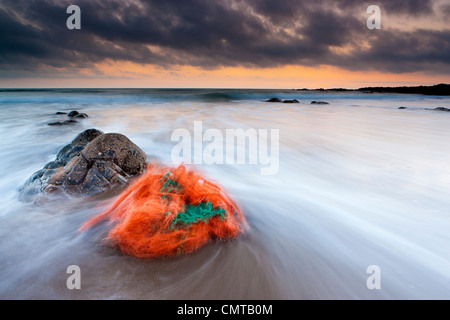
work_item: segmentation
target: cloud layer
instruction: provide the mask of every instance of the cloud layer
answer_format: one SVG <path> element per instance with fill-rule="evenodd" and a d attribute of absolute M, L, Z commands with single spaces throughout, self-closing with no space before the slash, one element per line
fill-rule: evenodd
<path fill-rule="evenodd" d="M 74 2 L 51 0 L 3 0 L 0 4 L 0 77 L 20 77 L 33 75 L 50 76 L 57 71 L 75 74 L 84 69 L 93 69 L 94 64 L 106 61 L 128 61 L 145 64 L 152 64 L 168 68 L 173 65 L 190 65 L 208 69 L 224 66 L 273 67 L 288 65 L 330 65 L 352 70 L 375 70 L 399 73 L 418 71 L 446 73 L 450 71 L 450 27 L 429 27 L 437 21 L 448 22 L 447 13 L 449 7 L 437 0 L 378 0 L 377 4 L 382 8 L 382 30 L 366 29 L 367 7 L 371 4 L 355 0 L 326 1 L 292 0 L 132 0 L 78 0 Z M 76 4 L 81 8 L 82 30 L 67 30 L 66 25 L 66 8 L 71 4 Z M 415 22 L 407 28 L 396 28 L 396 19 Z"/>

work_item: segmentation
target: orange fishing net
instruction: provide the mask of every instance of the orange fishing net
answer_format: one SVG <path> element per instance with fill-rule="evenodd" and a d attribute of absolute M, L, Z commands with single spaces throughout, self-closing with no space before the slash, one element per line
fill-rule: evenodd
<path fill-rule="evenodd" d="M 114 224 L 108 235 L 108 239 L 125 253 L 141 258 L 150 258 L 188 253 L 195 251 L 213 239 L 229 239 L 234 238 L 241 234 L 246 221 L 238 206 L 230 199 L 220 187 L 212 183 L 193 171 L 181 166 L 177 168 L 168 168 L 150 164 L 145 173 L 122 194 L 109 210 L 95 217 L 82 226 L 82 231 L 87 229 L 103 220 L 108 219 Z"/>

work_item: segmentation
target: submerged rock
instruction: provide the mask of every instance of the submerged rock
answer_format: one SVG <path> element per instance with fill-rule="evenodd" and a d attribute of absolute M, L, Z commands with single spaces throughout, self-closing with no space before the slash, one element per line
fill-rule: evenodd
<path fill-rule="evenodd" d="M 89 116 L 85 113 L 81 113 L 75 110 L 68 113 L 68 117 L 73 118 L 86 118 Z"/>
<path fill-rule="evenodd" d="M 72 124 L 77 123 L 77 121 L 75 120 L 69 119 L 71 120 L 60 121 L 49 123 L 47 124 L 50 126 L 60 126 Z"/>
<path fill-rule="evenodd" d="M 88 118 L 88 115 L 85 113 L 80 113 L 75 116 L 73 117 L 76 118 Z"/>
<path fill-rule="evenodd" d="M 283 100 L 279 98 L 272 98 L 268 100 L 265 102 L 275 103 L 279 103 L 283 102 Z"/>
<path fill-rule="evenodd" d="M 59 115 L 67 115 L 67 113 L 65 112 L 57 112 L 54 114 Z"/>
<path fill-rule="evenodd" d="M 328 102 L 320 101 L 312 101 L 311 104 L 316 105 L 326 105 L 330 104 Z"/>
<path fill-rule="evenodd" d="M 74 117 L 78 115 L 79 114 L 81 114 L 77 111 L 71 111 L 68 115 L 68 117 Z"/>
<path fill-rule="evenodd" d="M 146 165 L 146 154 L 136 145 L 125 136 L 117 133 L 109 133 L 105 134 L 101 131 L 94 129 L 89 129 L 79 134 L 74 140 L 59 151 L 55 160 L 49 163 L 42 169 L 34 173 L 19 190 L 22 200 L 29 201 L 37 200 L 42 195 L 58 193 L 64 193 L 72 195 L 95 195 L 119 185 L 126 184 L 130 177 L 142 173 Z"/>
<path fill-rule="evenodd" d="M 439 111 L 450 112 L 450 108 L 439 107 L 434 109 L 435 111 Z"/>
<path fill-rule="evenodd" d="M 283 103 L 300 103 L 297 99 L 293 99 L 291 100 L 284 100 Z"/>
<path fill-rule="evenodd" d="M 402 110 L 404 110 L 408 108 L 406 107 L 400 107 L 397 109 Z"/>

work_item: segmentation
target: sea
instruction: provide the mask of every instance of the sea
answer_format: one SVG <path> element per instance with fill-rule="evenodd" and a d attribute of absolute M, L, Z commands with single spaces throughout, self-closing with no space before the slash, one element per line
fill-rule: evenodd
<path fill-rule="evenodd" d="M 226 89 L 0 89 L 0 299 L 199 299 L 288 300 L 313 299 L 450 299 L 450 112 L 433 110 L 439 107 L 450 108 L 450 97 L 354 92 Z M 83 223 L 111 206 L 119 192 L 113 192 L 87 197 L 53 198 L 41 203 L 22 202 L 19 189 L 32 174 L 54 159 L 58 151 L 84 130 L 92 128 L 126 135 L 146 153 L 148 162 L 156 161 L 169 166 L 174 166 L 174 149 L 181 141 L 173 138 L 178 129 L 193 134 L 200 123 L 203 133 L 212 128 L 226 136 L 227 130 L 252 130 L 258 133 L 278 132 L 268 147 L 278 164 L 268 175 L 261 172 L 269 165 L 254 154 L 256 149 L 246 140 L 237 141 L 235 150 L 245 150 L 246 161 L 192 161 L 191 166 L 225 189 L 240 207 L 248 222 L 248 227 L 239 238 L 229 241 L 214 241 L 192 254 L 147 260 L 125 255 L 105 241 L 106 223 L 85 232 L 78 231 Z M 66 120 L 68 116 L 55 114 L 74 110 L 85 113 L 90 117 L 65 126 L 48 126 L 51 122 Z M 81 289 L 69 289 L 70 266 L 79 266 Z M 274 97 L 299 100 L 294 104 L 265 102 Z M 201 139 L 192 145 L 205 147 L 211 142 Z M 310 104 L 320 100 L 329 104 Z"/>

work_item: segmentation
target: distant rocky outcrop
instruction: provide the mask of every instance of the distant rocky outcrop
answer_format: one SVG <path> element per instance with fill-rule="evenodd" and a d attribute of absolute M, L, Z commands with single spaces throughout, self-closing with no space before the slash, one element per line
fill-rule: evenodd
<path fill-rule="evenodd" d="M 55 160 L 45 165 L 44 168 L 34 173 L 19 190 L 23 201 L 34 201 L 44 195 L 59 193 L 63 193 L 71 195 L 92 195 L 100 193 L 119 185 L 126 184 L 132 176 L 140 174 L 146 166 L 146 154 L 124 135 L 115 133 L 105 133 L 96 129 L 89 129 L 79 134 L 72 142 L 61 149 L 58 153 Z"/>
<path fill-rule="evenodd" d="M 444 96 L 450 96 L 450 84 L 445 84 L 441 83 L 436 85 L 430 86 L 419 86 L 405 87 L 407 86 L 399 87 L 367 87 L 356 89 L 335 88 L 327 89 L 319 88 L 321 89 L 293 89 L 296 91 L 326 92 L 350 92 L 373 93 L 390 93 L 413 94 L 431 95 Z"/>
<path fill-rule="evenodd" d="M 430 95 L 445 96 L 450 96 L 450 84 L 437 84 L 439 85 L 429 86 L 397 87 L 369 87 L 357 89 L 357 91 L 365 92 L 378 93 L 391 93 L 414 94 Z"/>
<path fill-rule="evenodd" d="M 434 109 L 435 111 L 439 111 L 450 112 L 450 108 L 439 107 Z"/>

